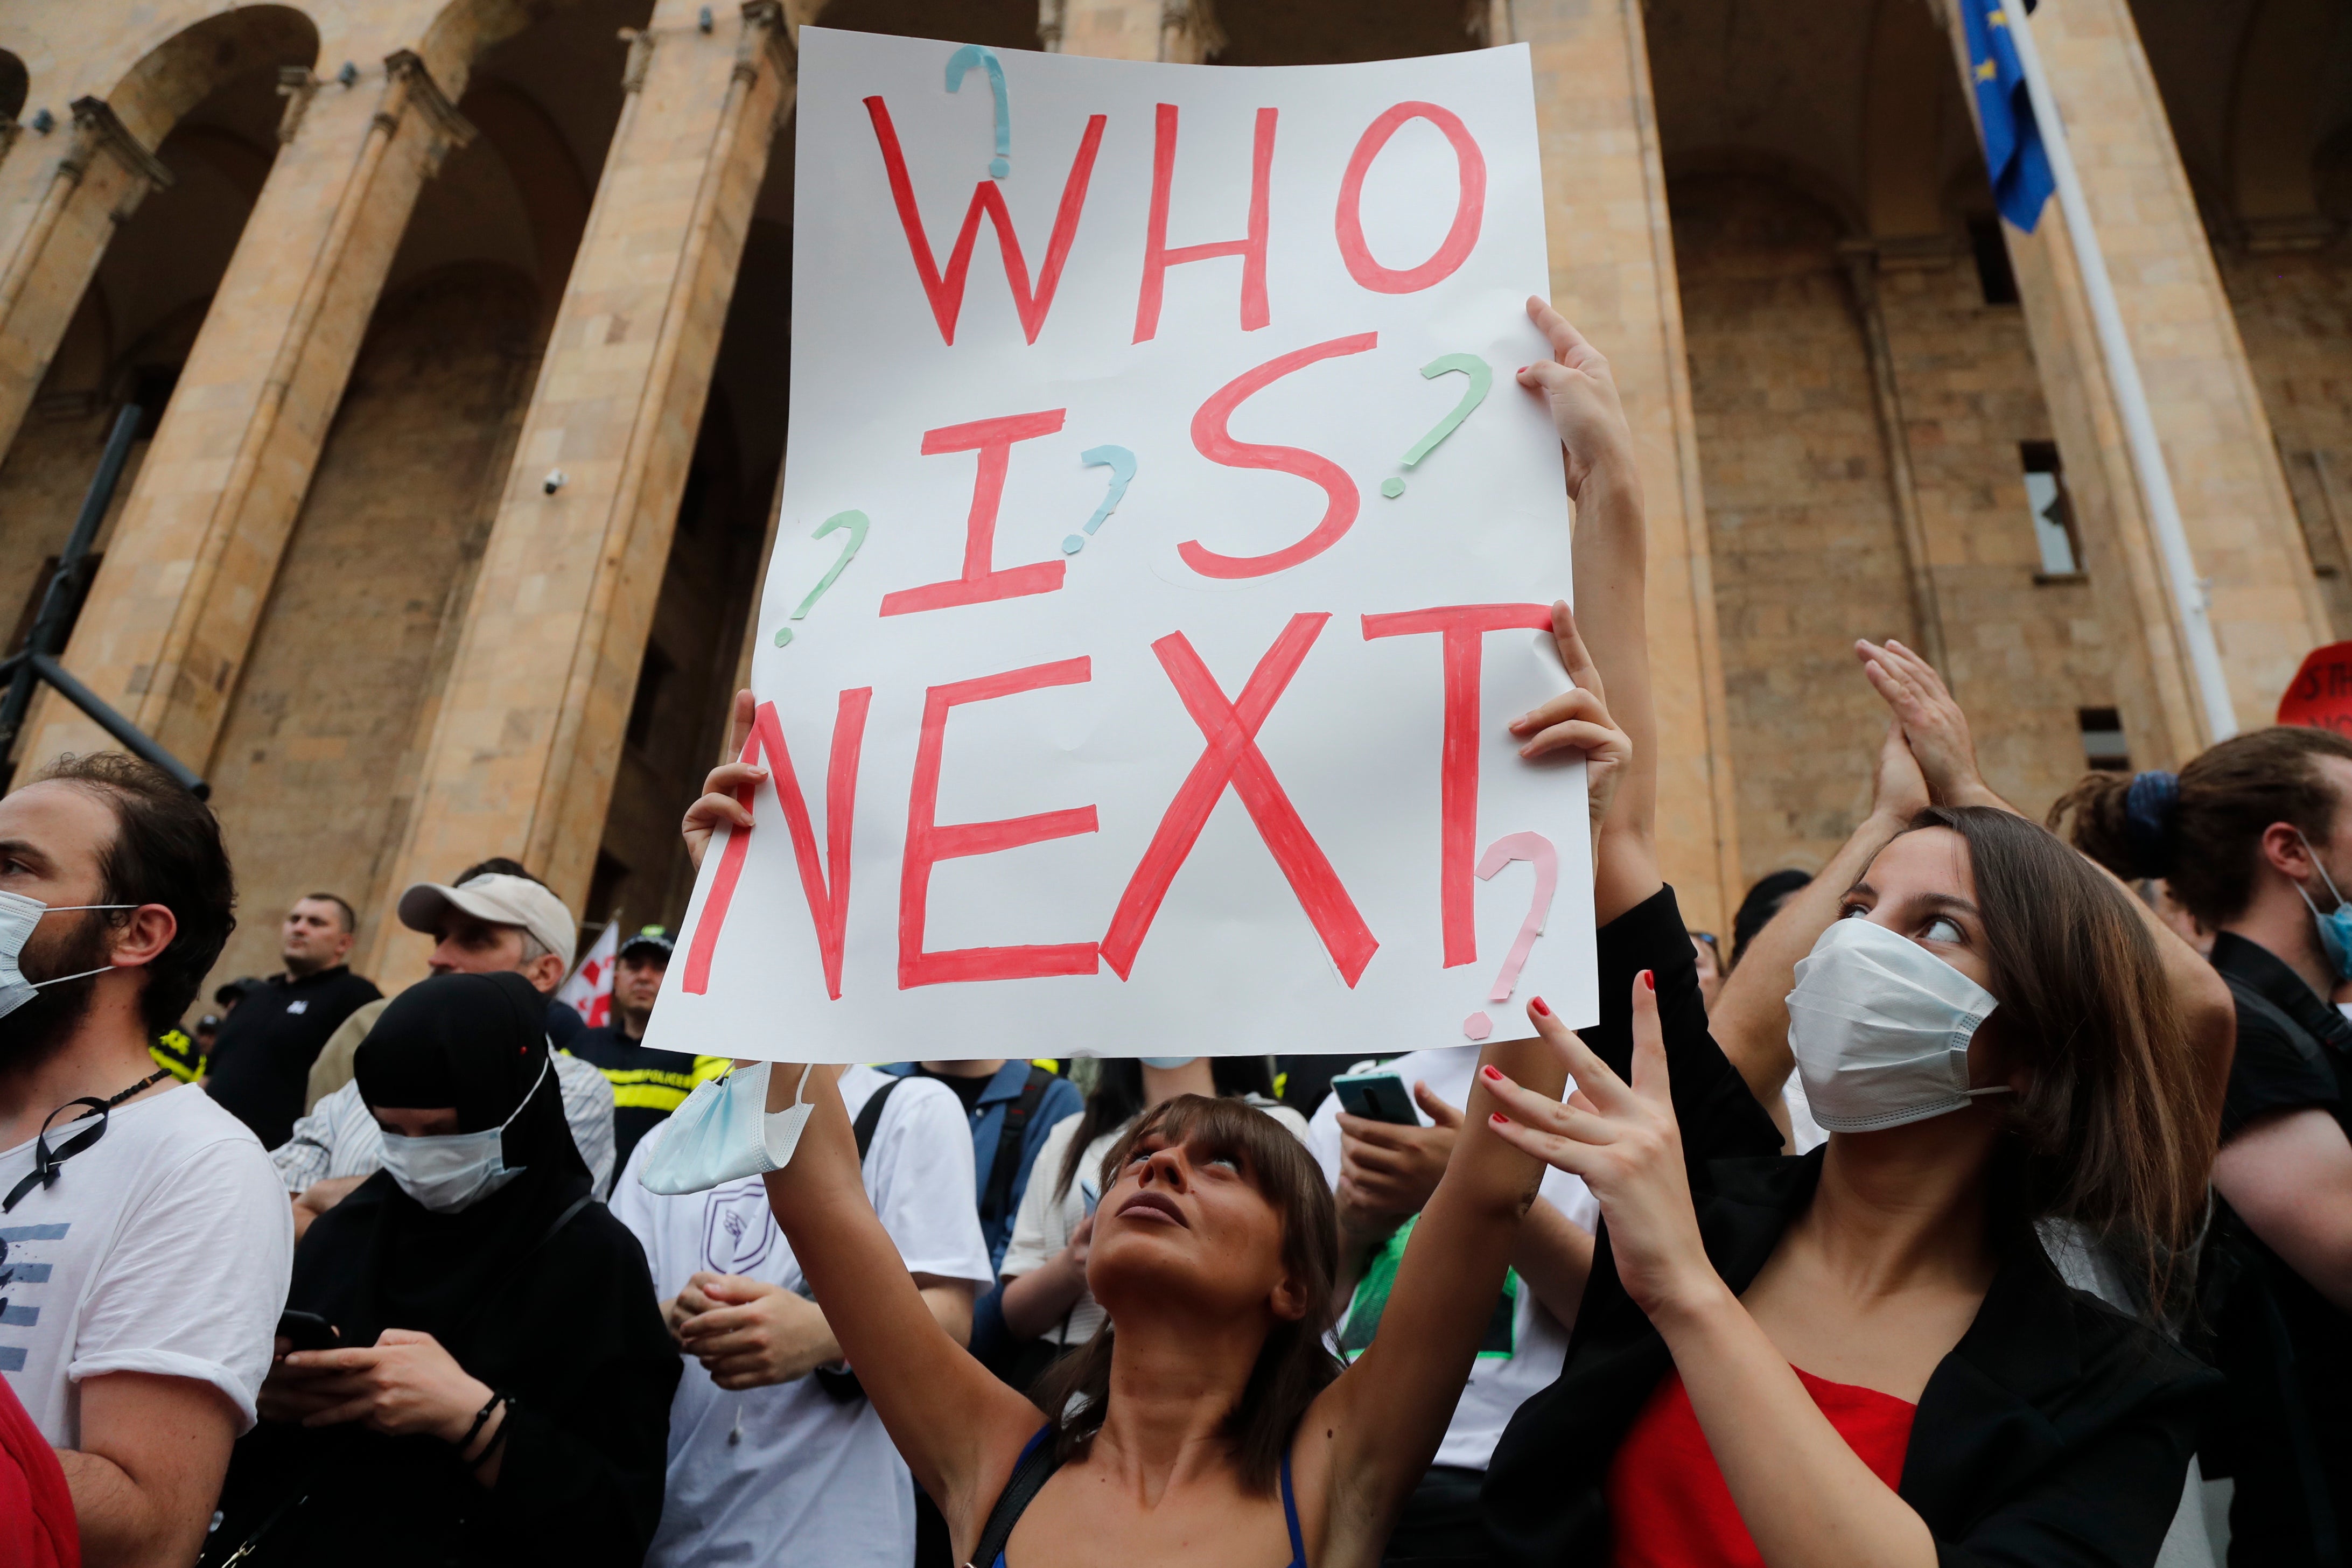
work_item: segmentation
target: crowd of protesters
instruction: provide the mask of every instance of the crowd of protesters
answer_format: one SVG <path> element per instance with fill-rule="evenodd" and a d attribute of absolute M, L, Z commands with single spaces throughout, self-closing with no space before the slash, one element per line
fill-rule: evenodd
<path fill-rule="evenodd" d="M 1508 724 L 1524 755 L 1585 759 L 1602 1018 L 1573 1032 L 1532 997 L 1519 1040 L 1486 1046 L 1337 1038 L 1297 1059 L 1179 1054 L 1090 1061 L 919 1060 L 837 1069 L 676 1055 L 645 1044 L 672 945 L 657 927 L 618 942 L 608 1024 L 559 1001 L 579 931 L 560 898 L 512 859 L 405 889 L 396 918 L 433 940 L 428 977 L 389 998 L 348 967 L 361 922 L 341 896 L 311 892 L 284 913 L 278 973 L 224 987 L 186 1024 L 235 922 L 232 868 L 212 814 L 163 774 L 113 753 L 59 761 L 0 801 L 0 1563 L 745 1564 L 1034 1568 L 1056 1563 L 1721 1565 L 2343 1565 L 2352 1541 L 2352 742 L 2321 730 L 2258 731 L 2164 773 L 2086 777 L 2037 826 L 1992 792 L 1941 677 L 1899 642 L 1856 644 L 1857 671 L 1887 706 L 1866 816 L 1827 866 L 1759 881 L 1722 939 L 1686 928 L 1654 853 L 1657 737 L 1643 624 L 1644 517 L 1608 365 L 1555 311 L 1529 303 L 1556 353 L 1518 377 L 1549 402 L 1565 448 L 1585 613 L 1553 612 L 1572 689 Z M 688 853 L 753 825 L 748 764 L 725 764 L 685 816 Z M 752 1165 L 708 1131 L 757 1126 Z M 2214 1479 L 2232 1483 L 2225 1531 L 2205 1518 Z"/>

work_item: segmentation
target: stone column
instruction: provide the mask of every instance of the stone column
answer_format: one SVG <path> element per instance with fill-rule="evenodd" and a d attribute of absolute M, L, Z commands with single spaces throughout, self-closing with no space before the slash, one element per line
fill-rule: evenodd
<path fill-rule="evenodd" d="M 2209 588 L 2211 619 L 2240 726 L 2264 725 L 2304 655 L 2328 637 L 2326 616 L 2258 391 L 2152 74 L 2126 0 L 2044 0 L 2030 21 L 2062 115 L 2126 331 L 2132 342 L 2197 569 Z M 2116 693 L 2137 764 L 2175 766 L 2208 744 L 2185 652 L 2084 295 L 2081 268 L 2053 195 L 2032 236 L 2003 226 L 2103 616 L 2129 649 Z M 1950 30 L 1965 88 L 1970 82 L 1957 15 Z"/>
<path fill-rule="evenodd" d="M 311 91 L 306 79 L 291 83 L 284 141 L 121 516 L 115 537 L 64 658 L 76 674 L 191 766 L 205 770 L 305 490 L 417 192 L 446 150 L 471 134 L 416 56 L 404 49 L 387 58 L 376 89 Z M 31 721 L 27 760 L 110 743 L 79 711 L 46 693 Z"/>
<path fill-rule="evenodd" d="M 117 227 L 130 217 L 147 193 L 172 184 L 170 172 L 100 99 L 84 97 L 72 101 L 72 130 L 43 180 L 0 270 L 0 454 L 9 447 L 66 329 Z M 18 128 L 9 122 L 10 141 Z"/>
<path fill-rule="evenodd" d="M 663 0 L 630 51 L 625 105 L 546 352 L 448 681 L 425 751 L 417 806 L 394 857 L 391 888 L 443 877 L 490 854 L 520 857 L 575 907 L 588 890 L 626 719 L 749 223 L 778 124 L 793 103 L 793 48 L 777 0 L 756 0 L 709 36 L 697 27 L 698 0 Z M 384 918 L 364 968 L 396 984 L 421 971 L 425 942 Z"/>
<path fill-rule="evenodd" d="M 1530 44 L 1545 184 L 1553 301 L 1609 358 L 1632 425 L 1643 469 L 1649 520 L 1647 620 L 1659 729 L 1658 837 L 1663 867 L 1694 927 L 1723 931 L 1741 890 L 1728 733 L 1708 544 L 1664 183 L 1639 0 L 1513 0 L 1507 12 L 1513 37 L 1494 38 Z"/>

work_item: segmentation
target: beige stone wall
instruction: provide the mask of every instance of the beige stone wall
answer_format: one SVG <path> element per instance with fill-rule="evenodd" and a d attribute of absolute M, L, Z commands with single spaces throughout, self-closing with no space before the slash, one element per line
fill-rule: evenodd
<path fill-rule="evenodd" d="M 1608 356 L 1632 426 L 1644 483 L 1650 537 L 1646 607 L 1659 724 L 1659 853 L 1689 921 L 1704 929 L 1724 928 L 1738 897 L 1739 847 L 1716 602 L 1662 153 L 1653 104 L 1643 11 L 1633 0 L 1516 0 L 1507 10 L 1511 39 L 1531 45 L 1543 167 L 1553 300 Z"/>
<path fill-rule="evenodd" d="M 1916 637 L 1865 352 L 1830 214 L 1782 187 L 1747 175 L 1678 180 L 1674 189 L 1675 237 L 1710 540 L 1745 882 L 1786 864 L 1814 868 L 1836 849 L 1865 807 L 1868 750 L 1883 729 L 1882 706 L 1853 668 L 1853 638 Z"/>
<path fill-rule="evenodd" d="M 384 302 L 356 366 L 279 572 L 211 772 L 220 818 L 239 873 L 245 921 L 217 967 L 220 977 L 275 968 L 275 915 L 306 890 L 333 890 L 378 921 L 387 900 L 383 859 L 414 803 L 416 736 L 443 676 L 535 360 L 541 305 L 534 287 L 509 269 L 472 263 L 445 269 Z"/>
<path fill-rule="evenodd" d="M 2084 768 L 2078 710 L 2116 706 L 2116 649 L 2090 582 L 2044 581 L 2022 476 L 2020 443 L 2052 439 L 2050 415 L 2019 308 L 1986 305 L 1977 272 L 1963 254 L 1942 265 L 1892 269 L 1882 275 L 1881 294 L 1896 364 L 1908 446 L 1947 646 L 1947 676 L 1960 701 L 1975 718 L 1979 757 L 1992 787 L 2036 818 Z"/>
<path fill-rule="evenodd" d="M 2249 361 L 2278 447 L 2307 549 L 2324 574 L 2318 580 L 2329 611 L 2328 637 L 2352 638 L 2352 251 L 2339 239 L 2321 249 L 2251 251 L 2241 246 L 2219 246 L 2217 255 Z"/>

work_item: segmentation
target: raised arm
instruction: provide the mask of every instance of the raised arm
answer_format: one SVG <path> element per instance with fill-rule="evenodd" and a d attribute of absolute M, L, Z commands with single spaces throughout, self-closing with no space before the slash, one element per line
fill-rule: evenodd
<path fill-rule="evenodd" d="M 989 1373 L 937 1320 L 866 1195 L 852 1126 L 836 1088 L 840 1069 L 818 1067 L 808 1077 L 809 1098 L 815 1105 L 788 1165 L 764 1176 L 770 1204 L 838 1343 L 916 1479 L 941 1507 L 958 1541 L 971 1540 L 1024 1443 L 1045 1422 L 1034 1405 Z M 781 1065 L 772 1069 L 768 1110 L 790 1107 L 801 1068 Z"/>
<path fill-rule="evenodd" d="M 788 1165 L 764 1177 L 769 1202 L 839 1345 L 917 1480 L 941 1507 L 959 1542 L 975 1539 L 982 1513 L 1008 1477 L 1023 1443 L 1044 1423 L 1034 1405 L 988 1373 L 943 1327 L 908 1269 L 866 1194 L 853 1130 L 838 1092 L 839 1068 L 820 1067 L 807 1075 L 808 1098 L 814 1106 Z M 698 868 L 713 836 L 722 827 L 746 832 L 754 826 L 749 800 L 766 770 L 733 762 L 714 769 L 682 825 L 690 858 Z M 792 1105 L 803 1074 L 798 1064 L 772 1067 L 766 1110 L 773 1114 Z M 737 742 L 751 720 L 751 693 L 738 693 L 734 714 Z"/>
<path fill-rule="evenodd" d="M 1543 1165 L 1498 1139 L 1488 1118 L 1498 1107 L 1488 1090 L 1490 1070 L 1557 1098 L 1566 1079 L 1559 1058 L 1536 1038 L 1487 1046 L 1446 1169 L 1412 1235 L 1372 1345 L 1313 1404 L 1301 1422 L 1295 1446 L 1304 1505 L 1321 1508 L 1325 1522 L 1320 1563 L 1375 1563 L 1397 1510 L 1426 1468 L 1445 1432 L 1498 1296 L 1524 1215 L 1536 1197 Z M 1538 998 L 1528 1006 L 1530 1022 L 1546 1012 Z"/>
<path fill-rule="evenodd" d="M 1759 1101 L 1769 1109 L 1777 1104 L 1793 1063 L 1787 1039 L 1789 1021 L 1784 1000 L 1793 984 L 1793 969 L 1836 916 L 1844 894 L 1862 876 L 1876 855 L 1928 802 L 1927 787 L 1900 724 L 1890 725 L 1877 760 L 1872 810 L 1824 868 L 1809 883 L 1789 897 L 1769 924 L 1746 944 L 1709 1013 L 1710 1032 Z"/>
<path fill-rule="evenodd" d="M 1979 772 L 1966 716 L 1936 670 L 1916 653 L 1892 638 L 1884 647 L 1861 641 L 1854 647 L 1867 678 L 1903 728 L 1935 800 L 1939 805 L 1989 806 L 2015 813 L 2015 808 L 1990 789 Z M 2235 1047 L 2235 1005 L 2225 983 L 2209 962 L 2158 917 L 2155 910 L 2105 867 L 2084 857 L 2100 873 L 2121 888 L 2156 945 L 2168 987 L 2179 1005 L 2197 1062 L 2208 1132 L 2218 1139 L 2224 1089 Z"/>
<path fill-rule="evenodd" d="M 1610 709 L 1632 743 L 1631 763 L 1606 815 L 1598 821 L 1594 856 L 1595 922 L 1604 924 L 1654 892 L 1661 884 L 1654 846 L 1657 727 L 1646 641 L 1646 542 L 1642 488 L 1629 427 L 1606 359 L 1562 315 L 1540 299 L 1528 300 L 1528 313 L 1553 346 L 1553 358 L 1522 368 L 1519 384 L 1544 393 L 1563 446 L 1568 491 L 1575 510 L 1572 549 L 1580 626 L 1608 686 Z M 1510 725 L 1529 755 L 1565 715 L 1560 699 L 1542 706 Z"/>

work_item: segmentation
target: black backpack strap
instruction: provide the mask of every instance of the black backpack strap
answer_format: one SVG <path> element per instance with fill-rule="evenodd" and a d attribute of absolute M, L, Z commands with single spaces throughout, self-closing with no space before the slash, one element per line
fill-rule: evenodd
<path fill-rule="evenodd" d="M 1022 1515 L 1062 1464 L 1049 1426 L 1032 1439 L 987 1519 L 973 1554 L 966 1568 L 994 1568 Z"/>
<path fill-rule="evenodd" d="M 856 1151 L 861 1167 L 868 1154 L 887 1102 L 895 1089 L 907 1080 L 903 1078 L 892 1077 L 869 1096 L 854 1122 L 854 1133 Z"/>
<path fill-rule="evenodd" d="M 1019 1099 L 1007 1107 L 979 1213 L 984 1224 L 999 1219 L 1010 1211 L 1013 1186 L 1020 1167 L 1027 1127 L 1055 1079 L 1053 1075 L 1032 1064 Z"/>

